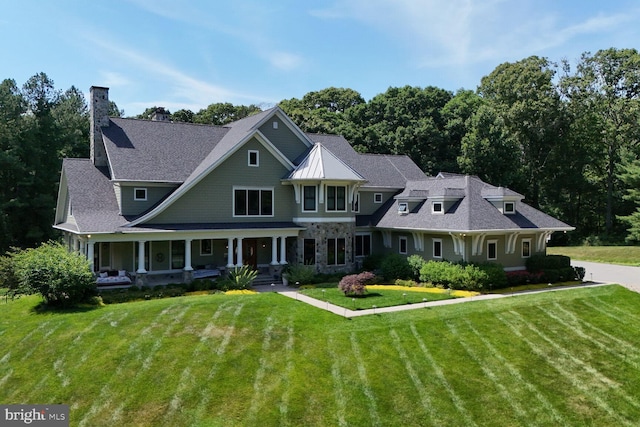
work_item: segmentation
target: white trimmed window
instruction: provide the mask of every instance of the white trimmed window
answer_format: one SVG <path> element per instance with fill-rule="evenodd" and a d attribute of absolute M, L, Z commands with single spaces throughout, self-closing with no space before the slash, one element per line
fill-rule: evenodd
<path fill-rule="evenodd" d="M 234 188 L 234 217 L 257 216 L 269 217 L 273 215 L 273 188 Z"/>
<path fill-rule="evenodd" d="M 248 166 L 254 167 L 258 167 L 259 165 L 259 151 L 255 150 L 248 150 Z"/>
<path fill-rule="evenodd" d="M 442 243 L 442 239 L 433 239 L 432 243 L 433 243 L 432 251 L 433 255 L 433 258 L 443 259 Z"/>
<path fill-rule="evenodd" d="M 408 248 L 407 237 L 403 236 L 400 236 L 399 239 L 399 253 L 402 254 L 407 254 L 408 250 L 407 251 Z"/>
<path fill-rule="evenodd" d="M 432 213 L 437 214 L 442 214 L 443 212 L 443 203 L 441 202 L 434 202 L 436 201 L 432 202 Z"/>
<path fill-rule="evenodd" d="M 326 198 L 325 203 L 326 207 L 326 211 L 333 211 L 346 212 L 346 186 L 326 186 Z"/>
<path fill-rule="evenodd" d="M 522 242 L 522 251 L 521 249 L 522 258 L 529 258 L 531 255 L 531 239 L 523 239 Z"/>
<path fill-rule="evenodd" d="M 504 214 L 514 214 L 515 212 L 515 203 L 513 202 L 504 202 Z"/>
<path fill-rule="evenodd" d="M 497 240 L 489 240 L 487 243 L 487 259 L 490 260 L 497 260 Z"/>
<path fill-rule="evenodd" d="M 134 188 L 134 200 L 137 201 L 147 201 L 147 188 Z"/>
<path fill-rule="evenodd" d="M 383 194 L 381 193 L 374 193 L 374 203 L 382 203 L 383 201 Z"/>
<path fill-rule="evenodd" d="M 303 212 L 317 212 L 317 186 L 303 186 Z"/>
<path fill-rule="evenodd" d="M 401 213 L 408 213 L 408 203 L 406 202 L 399 202 L 398 205 L 398 212 Z"/>

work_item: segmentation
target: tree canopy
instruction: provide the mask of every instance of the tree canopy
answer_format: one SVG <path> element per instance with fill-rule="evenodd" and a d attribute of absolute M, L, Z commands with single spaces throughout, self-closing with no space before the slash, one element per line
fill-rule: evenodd
<path fill-rule="evenodd" d="M 475 175 L 492 184 L 506 186 L 525 195 L 527 202 L 577 227 L 576 238 L 598 235 L 619 241 L 625 236 L 634 241 L 640 241 L 640 198 L 637 193 L 640 158 L 640 55 L 637 50 L 610 48 L 593 53 L 585 52 L 573 69 L 566 60 L 559 66 L 547 58 L 532 56 L 519 61 L 500 64 L 481 81 L 476 91 L 461 89 L 455 93 L 436 87 L 391 87 L 367 101 L 354 89 L 332 87 L 307 93 L 302 97 L 283 100 L 278 104 L 304 132 L 343 134 L 358 152 L 407 155 L 430 176 L 444 170 Z M 45 73 L 37 73 L 20 87 L 12 78 L 0 82 L 0 185 L 0 251 L 12 246 L 33 247 L 55 236 L 52 225 L 62 157 L 88 157 L 89 121 L 87 103 L 81 91 L 73 86 L 61 92 Z M 168 114 L 170 120 L 191 123 L 223 125 L 259 112 L 260 106 L 214 103 L 196 112 L 184 108 Z M 111 100 L 109 115 L 122 117 L 125 113 Z M 149 120 L 156 107 L 150 107 L 136 117 Z"/>

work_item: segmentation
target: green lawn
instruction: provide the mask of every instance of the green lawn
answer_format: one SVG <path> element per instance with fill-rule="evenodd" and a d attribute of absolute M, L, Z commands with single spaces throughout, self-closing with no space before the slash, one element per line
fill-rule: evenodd
<path fill-rule="evenodd" d="M 640 336 L 638 332 L 640 296 L 617 285 L 521 296 L 356 318 L 348 320 L 274 293 L 249 296 L 204 295 L 137 302 L 65 313 L 36 313 L 37 296 L 0 303 L 0 403 L 62 403 L 71 405 L 71 426 L 373 426 L 523 426 L 635 426 L 640 418 Z"/>
<path fill-rule="evenodd" d="M 640 266 L 640 246 L 572 246 L 568 247 L 547 247 L 547 254 L 565 255 L 570 257 L 575 260 L 610 263 L 616 264 Z"/>
<path fill-rule="evenodd" d="M 364 295 L 356 297 L 347 297 L 336 286 L 319 289 L 308 289 L 300 290 L 300 293 L 322 301 L 326 301 L 332 304 L 354 310 L 371 309 L 374 305 L 377 307 L 384 307 L 419 303 L 454 298 L 445 293 L 434 293 L 414 291 L 378 290 L 369 291 Z"/>

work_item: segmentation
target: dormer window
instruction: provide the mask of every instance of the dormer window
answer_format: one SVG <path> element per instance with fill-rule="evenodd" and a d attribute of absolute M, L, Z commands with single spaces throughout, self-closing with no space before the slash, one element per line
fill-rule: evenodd
<path fill-rule="evenodd" d="M 404 202 L 400 202 L 398 205 L 398 213 L 403 214 L 409 213 L 408 212 L 408 203 Z"/>
<path fill-rule="evenodd" d="M 504 202 L 504 214 L 514 214 L 515 212 L 515 203 L 513 202 Z"/>
<path fill-rule="evenodd" d="M 383 201 L 383 197 L 382 193 L 374 193 L 374 203 L 382 203 Z"/>
<path fill-rule="evenodd" d="M 433 202 L 432 205 L 432 213 L 437 214 L 442 214 L 443 212 L 443 203 L 441 202 Z"/>

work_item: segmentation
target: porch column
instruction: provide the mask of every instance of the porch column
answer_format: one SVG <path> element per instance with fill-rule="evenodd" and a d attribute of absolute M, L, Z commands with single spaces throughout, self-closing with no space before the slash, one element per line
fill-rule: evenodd
<path fill-rule="evenodd" d="M 286 237 L 281 235 L 280 240 L 280 264 L 283 265 L 287 264 L 286 257 Z"/>
<path fill-rule="evenodd" d="M 237 238 L 237 266 L 242 267 L 243 263 L 243 238 Z"/>
<path fill-rule="evenodd" d="M 228 238 L 227 249 L 227 268 L 233 267 L 233 246 L 234 238 Z"/>
<path fill-rule="evenodd" d="M 90 241 L 87 241 L 87 258 L 89 262 L 90 266 L 90 269 L 93 273 L 95 268 L 94 263 L 94 242 Z"/>
<path fill-rule="evenodd" d="M 145 261 L 145 245 L 146 241 L 138 241 L 138 268 L 136 272 L 137 273 L 148 273 L 146 272 L 144 259 Z"/>
<path fill-rule="evenodd" d="M 184 271 L 191 271 L 193 270 L 192 265 L 192 246 L 191 248 L 192 243 L 192 239 L 186 239 L 185 242 L 185 264 Z"/>
<path fill-rule="evenodd" d="M 277 245 L 277 237 L 273 236 L 272 239 L 272 259 L 270 264 L 273 265 L 278 265 L 277 254 L 278 250 Z"/>

